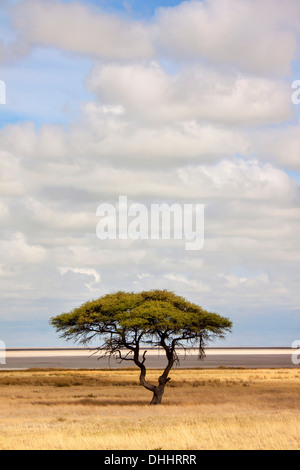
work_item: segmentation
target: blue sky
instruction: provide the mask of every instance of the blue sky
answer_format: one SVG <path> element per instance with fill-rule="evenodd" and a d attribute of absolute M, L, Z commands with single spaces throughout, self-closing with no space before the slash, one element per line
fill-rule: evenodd
<path fill-rule="evenodd" d="M 207 308 L 228 316 L 234 321 L 234 332 L 223 345 L 244 346 L 289 346 L 299 335 L 299 259 L 300 107 L 291 103 L 291 83 L 300 78 L 298 1 L 288 0 L 284 9 L 280 0 L 272 0 L 272 13 L 267 0 L 240 0 L 238 9 L 233 8 L 234 0 L 219 0 L 218 9 L 213 1 L 88 1 L 6 0 L 0 7 L 0 80 L 5 81 L 7 90 L 6 105 L 0 105 L 0 290 L 2 302 L 0 314 L 0 338 L 10 347 L 63 345 L 48 325 L 49 318 L 96 296 L 118 290 L 140 290 L 162 287 L 176 292 Z M 120 195 L 127 195 L 132 202 L 154 202 L 205 203 L 207 207 L 205 247 L 192 255 L 171 240 L 168 244 L 142 243 L 100 243 L 95 234 L 97 205 L 107 201 L 115 203 Z"/>
<path fill-rule="evenodd" d="M 129 14 L 136 18 L 151 18 L 155 12 L 156 9 L 160 7 L 172 7 L 177 5 L 181 3 L 181 1 L 175 0 L 166 1 L 154 0 L 138 1 L 140 0 L 130 0 L 126 1 L 120 0 L 86 0 L 82 3 L 99 7 L 105 11 L 113 13 L 117 11 L 125 14 Z M 71 3 L 73 0 L 64 0 L 64 3 Z"/>
<path fill-rule="evenodd" d="M 8 122 L 21 122 L 32 121 L 39 127 L 44 123 L 65 124 L 70 122 L 78 117 L 80 102 L 91 100 L 91 95 L 84 86 L 84 80 L 92 66 L 92 61 L 88 58 L 80 58 L 68 55 L 53 49 L 49 50 L 35 49 L 29 56 L 24 58 L 13 65 L 4 66 L 1 70 L 1 77 L 7 84 L 7 104 L 1 113 L 1 127 Z"/>

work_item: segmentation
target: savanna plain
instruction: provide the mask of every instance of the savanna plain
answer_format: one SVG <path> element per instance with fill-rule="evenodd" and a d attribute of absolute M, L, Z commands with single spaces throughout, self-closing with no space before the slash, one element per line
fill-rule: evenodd
<path fill-rule="evenodd" d="M 300 369 L 196 369 L 175 369 L 171 375 L 172 380 L 167 387 L 162 405 L 150 407 L 151 393 L 139 385 L 138 371 L 129 369 L 113 370 L 55 370 L 0 371 L 0 450 L 87 450 L 91 449 L 108 450 L 162 450 L 241 449 L 296 450 L 300 448 Z M 149 370 L 147 377 L 149 381 L 155 381 L 160 373 L 156 370 Z"/>

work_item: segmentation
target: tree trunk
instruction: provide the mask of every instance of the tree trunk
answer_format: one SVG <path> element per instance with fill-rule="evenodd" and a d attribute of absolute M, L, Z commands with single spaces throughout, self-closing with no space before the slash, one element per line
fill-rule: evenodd
<path fill-rule="evenodd" d="M 153 391 L 153 397 L 150 403 L 152 405 L 154 405 L 161 404 L 163 395 L 164 393 L 166 384 L 171 380 L 170 378 L 166 377 L 165 373 L 160 377 L 159 378 L 159 384 Z"/>
<path fill-rule="evenodd" d="M 162 403 L 162 399 L 164 392 L 164 388 L 166 387 L 157 386 L 159 387 L 156 387 L 153 393 L 153 397 L 150 403 L 150 405 L 157 405 Z"/>
<path fill-rule="evenodd" d="M 159 384 L 160 385 L 156 386 L 150 383 L 146 379 L 146 369 L 144 365 L 145 357 L 145 352 L 141 363 L 138 358 L 138 354 L 136 352 L 136 357 L 134 358 L 135 364 L 139 367 L 141 371 L 140 378 L 140 384 L 148 390 L 153 392 L 153 396 L 150 405 L 156 405 L 161 404 L 163 395 L 164 393 L 166 384 L 171 380 L 168 376 L 169 372 L 174 364 L 174 358 L 173 353 L 168 357 L 168 364 L 162 375 L 159 378 Z"/>

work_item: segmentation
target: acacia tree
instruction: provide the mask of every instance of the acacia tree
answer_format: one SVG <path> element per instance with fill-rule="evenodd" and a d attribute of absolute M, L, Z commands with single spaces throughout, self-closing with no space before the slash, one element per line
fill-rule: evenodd
<path fill-rule="evenodd" d="M 97 349 L 102 356 L 116 357 L 120 362 L 131 361 L 140 369 L 140 384 L 153 393 L 151 404 L 160 404 L 166 385 L 170 379 L 169 374 L 173 366 L 179 363 L 178 354 L 178 348 L 184 348 L 197 345 L 200 359 L 206 355 L 204 349 L 208 341 L 218 338 L 224 338 L 226 332 L 230 332 L 232 324 L 229 320 L 215 313 L 207 312 L 199 306 L 189 302 L 183 298 L 165 290 L 154 290 L 137 293 L 116 292 L 86 303 L 68 313 L 62 314 L 49 320 L 61 337 L 86 345 L 99 338 L 102 342 Z M 149 383 L 146 379 L 146 355 L 148 346 L 164 348 L 166 356 L 166 366 L 156 385 Z"/>

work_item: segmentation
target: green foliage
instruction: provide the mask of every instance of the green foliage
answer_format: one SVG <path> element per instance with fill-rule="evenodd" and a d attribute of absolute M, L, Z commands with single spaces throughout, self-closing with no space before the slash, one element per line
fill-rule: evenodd
<path fill-rule="evenodd" d="M 153 290 L 136 293 L 117 292 L 86 303 L 68 313 L 63 314 L 51 319 L 51 324 L 63 338 L 75 340 L 83 344 L 87 344 L 96 337 L 101 337 L 103 342 L 101 346 L 109 349 L 112 353 L 121 347 L 136 348 L 140 343 L 163 346 L 166 340 L 172 341 L 175 346 L 180 341 L 187 343 L 198 341 L 203 344 L 207 341 L 217 337 L 222 338 L 226 332 L 230 332 L 232 324 L 229 320 L 215 313 L 208 312 L 199 306 L 189 302 L 183 298 L 165 290 Z"/>

